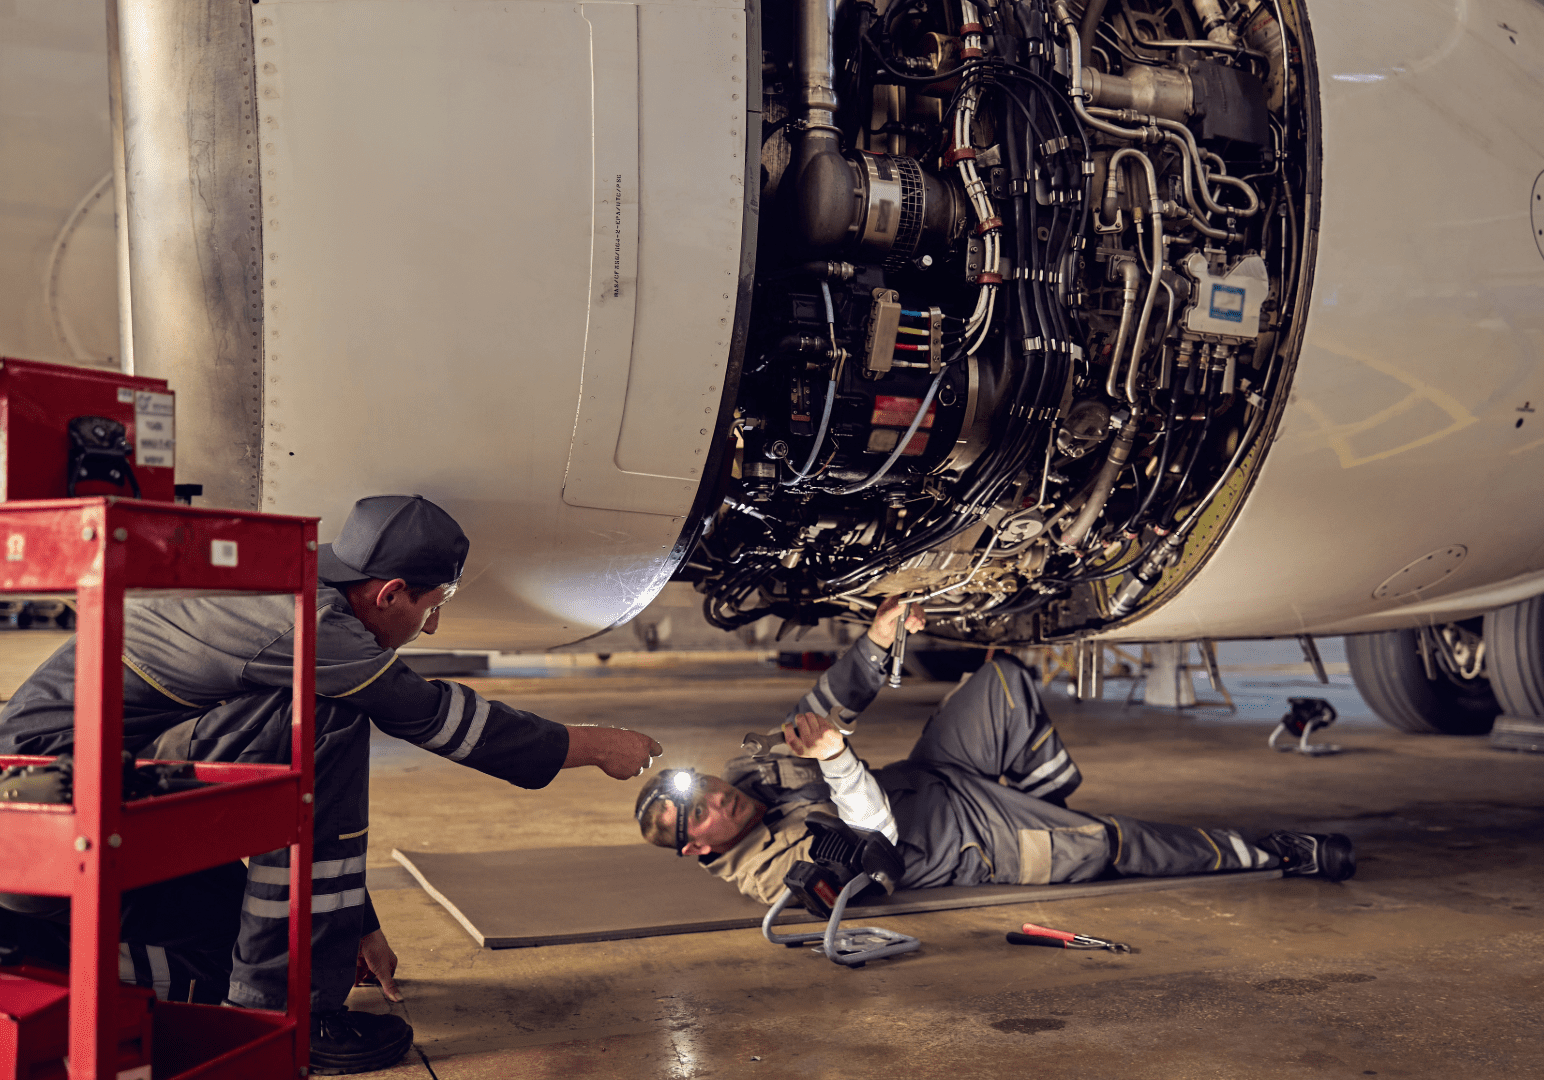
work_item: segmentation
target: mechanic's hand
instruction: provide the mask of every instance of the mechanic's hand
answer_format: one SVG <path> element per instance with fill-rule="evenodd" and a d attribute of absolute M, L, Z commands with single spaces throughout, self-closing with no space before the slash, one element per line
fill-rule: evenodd
<path fill-rule="evenodd" d="M 890 648 L 895 640 L 898 609 L 901 605 L 899 597 L 891 597 L 881 604 L 867 633 L 874 642 L 882 648 Z M 926 626 L 926 620 L 918 606 L 914 604 L 906 604 L 906 629 L 909 634 L 920 632 Z"/>
<path fill-rule="evenodd" d="M 382 930 L 378 929 L 361 938 L 358 952 L 357 969 L 364 969 L 376 977 L 384 995 L 389 1001 L 400 1002 L 403 998 L 394 980 L 394 975 L 398 961 Z"/>
<path fill-rule="evenodd" d="M 627 729 L 586 726 L 569 726 L 569 749 L 563 768 L 594 765 L 614 779 L 625 780 L 639 776 L 663 750 L 659 743 L 647 735 Z"/>
<path fill-rule="evenodd" d="M 791 752 L 797 756 L 822 760 L 829 760 L 840 755 L 846 747 L 845 738 L 827 720 L 813 713 L 803 713 L 796 716 L 795 721 L 782 724 L 786 742 Z"/>

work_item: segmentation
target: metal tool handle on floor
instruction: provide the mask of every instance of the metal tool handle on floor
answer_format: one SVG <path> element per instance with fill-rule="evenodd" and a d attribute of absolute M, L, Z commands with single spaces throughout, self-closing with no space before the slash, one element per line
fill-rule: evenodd
<path fill-rule="evenodd" d="M 895 637 L 889 652 L 887 685 L 891 688 L 899 688 L 902 684 L 902 678 L 907 635 L 906 625 L 908 604 L 902 603 L 898 607 Z"/>
<path fill-rule="evenodd" d="M 1045 927 L 1030 923 L 1022 925 L 1022 933 L 1010 932 L 1005 937 L 1012 944 L 1032 945 L 1070 949 L 1101 949 L 1119 953 L 1128 953 L 1132 951 L 1129 945 Z"/>

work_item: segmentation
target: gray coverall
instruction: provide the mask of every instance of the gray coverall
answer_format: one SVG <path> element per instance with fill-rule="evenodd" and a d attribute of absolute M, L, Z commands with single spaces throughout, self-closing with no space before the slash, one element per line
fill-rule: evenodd
<path fill-rule="evenodd" d="M 568 733 L 564 726 L 483 698 L 459 683 L 424 680 L 378 644 L 338 591 L 323 584 L 317 597 L 315 802 L 314 806 L 312 1004 L 317 1011 L 341 1007 L 353 983 L 359 939 L 378 926 L 365 889 L 370 721 L 385 733 L 522 787 L 541 788 L 553 779 L 568 753 Z M 125 610 L 124 682 L 124 747 L 137 755 L 203 761 L 289 763 L 291 752 L 293 601 L 288 595 L 130 599 Z M 142 984 L 169 982 L 174 994 L 192 977 L 205 979 L 222 946 L 228 959 L 228 1000 L 246 1007 L 284 1009 L 286 996 L 289 850 L 283 849 L 250 858 L 234 941 L 216 918 L 195 935 L 171 933 L 180 920 L 165 917 L 169 907 L 200 911 L 228 895 L 238 864 L 126 894 L 123 907 L 124 975 L 132 969 Z M 73 743 L 74 639 L 45 661 L 0 711 L 0 754 L 56 755 Z"/>
<path fill-rule="evenodd" d="M 1243 840 L 1237 831 L 1162 824 L 1113 815 L 1094 815 L 1067 809 L 1064 804 L 1083 779 L 1043 709 L 1032 672 L 1010 656 L 986 663 L 933 714 L 908 758 L 873 771 L 894 816 L 905 871 L 902 888 L 994 883 L 1025 884 L 1083 881 L 1105 876 L 1167 876 L 1276 867 L 1276 857 Z M 700 859 L 710 873 L 735 883 L 742 892 L 770 904 L 782 890 L 782 878 L 795 862 L 806 859 L 810 842 L 801 822 L 810 810 L 839 813 L 825 797 L 820 776 L 789 761 L 762 768 L 739 758 L 726 769 L 726 779 L 771 807 L 766 819 L 729 852 Z M 791 713 L 815 711 L 843 727 L 871 703 L 883 682 L 885 651 L 865 635 L 826 673 Z"/>

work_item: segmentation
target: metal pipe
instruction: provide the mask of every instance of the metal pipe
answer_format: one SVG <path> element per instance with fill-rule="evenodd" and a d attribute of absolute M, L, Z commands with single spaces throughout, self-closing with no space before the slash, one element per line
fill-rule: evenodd
<path fill-rule="evenodd" d="M 1087 126 L 1104 133 L 1131 140 L 1143 140 L 1148 138 L 1148 131 L 1126 129 L 1097 118 L 1091 115 L 1084 104 L 1089 94 L 1083 83 L 1082 38 L 1064 0 L 1056 0 L 1054 7 L 1055 16 L 1068 36 L 1069 46 L 1068 52 L 1072 69 L 1069 92 L 1075 114 Z"/>
<path fill-rule="evenodd" d="M 821 149 L 834 149 L 840 132 L 835 123 L 837 100 L 834 85 L 833 38 L 836 0 L 800 0 L 797 9 L 797 57 L 799 88 L 805 115 L 806 129 L 801 144 L 801 159 L 805 160 Z"/>
<path fill-rule="evenodd" d="M 1250 205 L 1247 211 L 1233 211 L 1243 216 L 1250 216 L 1259 210 L 1259 197 L 1250 186 L 1242 180 L 1228 175 L 1219 173 L 1208 176 L 1209 182 L 1221 183 L 1241 191 L 1250 201 Z"/>
<path fill-rule="evenodd" d="M 1123 305 L 1121 319 L 1106 381 L 1106 394 L 1112 398 L 1117 397 L 1122 356 L 1129 333 L 1131 318 L 1135 310 L 1137 287 L 1140 280 L 1141 270 L 1135 259 L 1128 256 L 1122 260 L 1121 268 L 1123 276 Z"/>
<path fill-rule="evenodd" d="M 1189 48 L 1195 50 L 1226 53 L 1236 55 L 1240 54 L 1258 59 L 1267 59 L 1266 53 L 1256 49 L 1207 40 L 1156 39 L 1150 40 L 1134 35 L 1133 43 L 1146 48 L 1167 49 Z"/>
<path fill-rule="evenodd" d="M 1242 243 L 1244 239 L 1243 234 L 1211 226 L 1195 213 L 1172 203 L 1166 203 L 1166 210 L 1170 216 L 1186 223 L 1205 236 L 1231 243 L 1235 242 Z"/>
<path fill-rule="evenodd" d="M 1128 110 L 1116 110 L 1094 107 L 1087 112 L 1130 122 L 1141 122 L 1151 126 L 1133 131 L 1108 124 L 1098 130 L 1109 130 L 1128 138 L 1155 141 L 1166 133 L 1173 132 L 1179 137 L 1202 182 L 1199 186 L 1202 201 L 1209 212 L 1248 218 L 1259 211 L 1260 204 L 1257 194 L 1246 184 L 1231 177 L 1226 179 L 1244 193 L 1251 204 L 1244 208 L 1223 207 L 1213 200 L 1206 182 L 1208 174 L 1203 165 L 1200 151 L 1193 134 L 1186 125 L 1162 117 L 1135 113 Z M 1079 104 L 1075 101 L 1075 110 L 1082 116 Z"/>
<path fill-rule="evenodd" d="M 1128 109 L 1181 122 L 1192 113 L 1194 106 L 1194 89 L 1190 74 L 1150 65 L 1130 65 L 1126 75 L 1110 75 L 1091 68 L 1083 71 L 1084 84 L 1089 93 L 1090 101 L 1098 106 L 1115 109 Z"/>
<path fill-rule="evenodd" d="M 1160 117 L 1146 117 L 1156 126 L 1179 134 L 1185 142 L 1196 167 L 1196 173 L 1201 182 L 1198 186 L 1202 201 L 1210 212 L 1245 217 L 1251 216 L 1259 211 L 1260 203 L 1258 197 L 1248 185 L 1231 177 L 1226 179 L 1245 193 L 1249 200 L 1249 206 L 1243 209 L 1220 206 L 1211 198 L 1208 173 L 1204 166 L 1194 135 L 1186 125 Z"/>
<path fill-rule="evenodd" d="M 1127 157 L 1136 158 L 1143 166 L 1148 178 L 1150 203 L 1150 226 L 1152 237 L 1152 252 L 1150 266 L 1150 282 L 1142 313 L 1131 349 L 1131 359 L 1126 381 L 1126 398 L 1131 404 L 1136 404 L 1136 382 L 1137 370 L 1150 321 L 1158 287 L 1164 266 L 1162 201 L 1159 196 L 1156 172 L 1150 158 L 1140 151 L 1126 147 L 1117 150 L 1111 159 L 1110 168 L 1114 169 Z"/>
<path fill-rule="evenodd" d="M 1164 139 L 1179 148 L 1182 167 L 1182 186 L 1189 212 L 1171 204 L 1166 208 L 1171 216 L 1183 218 L 1204 235 L 1227 242 L 1243 242 L 1244 238 L 1240 233 L 1214 227 L 1206 221 L 1206 214 L 1197 202 L 1192 177 L 1192 162 L 1188 146 L 1179 135 L 1165 131 Z"/>

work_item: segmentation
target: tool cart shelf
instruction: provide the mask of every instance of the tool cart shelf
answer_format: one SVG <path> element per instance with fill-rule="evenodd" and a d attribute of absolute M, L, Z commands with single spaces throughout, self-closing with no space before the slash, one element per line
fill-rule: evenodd
<path fill-rule="evenodd" d="M 77 615 L 73 805 L 0 804 L 0 891 L 72 898 L 68 1055 L 71 1080 L 113 1080 L 120 1068 L 117 1034 L 119 898 L 123 891 L 277 848 L 291 848 L 288 1013 L 159 1002 L 154 1005 L 155 1080 L 303 1076 L 308 1062 L 310 918 L 311 881 L 316 559 L 316 520 L 114 498 L 0 502 L 0 594 L 75 594 Z M 291 765 L 197 763 L 195 775 L 215 786 L 123 803 L 121 757 L 123 722 L 123 620 L 126 591 L 169 593 L 289 593 L 295 596 L 294 724 Z M 0 767 L 51 759 L 0 756 Z"/>

